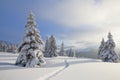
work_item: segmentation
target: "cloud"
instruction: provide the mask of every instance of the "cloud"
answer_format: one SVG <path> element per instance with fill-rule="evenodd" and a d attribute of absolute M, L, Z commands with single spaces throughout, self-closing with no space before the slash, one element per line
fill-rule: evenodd
<path fill-rule="evenodd" d="M 79 45 L 83 46 L 82 43 L 77 43 L 76 45 L 76 42 L 83 41 L 89 42 L 90 43 L 99 45 L 99 43 L 102 37 L 105 37 L 106 40 L 107 36 L 106 38 L 108 32 L 111 31 L 113 35 L 113 37 L 117 43 L 119 43 L 120 37 L 120 0 L 56 0 L 52 0 L 50 1 L 45 1 L 40 5 L 39 3 L 39 10 L 37 7 L 36 12 L 40 14 L 38 15 L 40 19 L 44 20 L 48 20 L 52 22 L 62 26 L 64 27 L 68 27 L 68 29 L 73 29 L 70 31 L 65 33 L 61 33 L 57 35 L 57 37 L 60 41 L 62 39 L 66 41 L 66 43 L 71 44 L 69 45 L 74 45 L 78 46 Z M 84 44 L 84 46 L 86 45 L 88 44 Z"/>
<path fill-rule="evenodd" d="M 80 27 L 82 25 L 93 25 L 99 27 L 102 25 L 100 24 L 106 24 L 104 25 L 117 23 L 117 25 L 120 21 L 119 19 L 118 21 L 118 19 L 120 12 L 120 1 L 118 0 L 115 1 L 111 0 L 62 0 L 57 2 L 49 4 L 48 6 L 48 4 L 44 2 L 44 5 L 46 6 L 39 7 L 41 8 L 37 11 L 40 11 L 40 16 L 41 18 L 50 20 L 61 25 L 64 25 L 70 27 Z"/>

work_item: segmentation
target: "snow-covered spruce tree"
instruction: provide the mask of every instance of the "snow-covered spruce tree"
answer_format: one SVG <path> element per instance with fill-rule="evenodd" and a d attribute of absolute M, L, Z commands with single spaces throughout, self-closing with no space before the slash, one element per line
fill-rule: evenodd
<path fill-rule="evenodd" d="M 105 43 L 104 38 L 103 38 L 101 42 L 101 44 L 98 51 L 98 58 L 100 58 L 101 54 L 104 50 Z"/>
<path fill-rule="evenodd" d="M 57 51 L 57 46 L 55 37 L 52 35 L 51 36 L 49 39 L 50 43 L 49 41 L 49 55 L 47 56 L 52 57 L 57 57 L 58 56 Z"/>
<path fill-rule="evenodd" d="M 104 49 L 101 54 L 100 58 L 105 62 L 118 62 L 119 60 L 119 58 L 114 49 L 115 47 L 115 42 L 113 41 L 111 33 L 109 31 L 108 35 L 108 39 L 105 44 L 104 47 Z"/>
<path fill-rule="evenodd" d="M 64 43 L 62 41 L 61 48 L 59 54 L 61 56 L 66 56 L 66 53 L 64 49 Z"/>
<path fill-rule="evenodd" d="M 42 41 L 40 36 L 39 34 L 39 30 L 37 28 L 33 13 L 31 11 L 30 14 L 29 14 L 27 23 L 25 27 L 25 34 L 22 42 L 18 48 L 19 55 L 16 61 L 16 65 L 21 65 L 27 67 L 34 67 L 37 65 L 41 66 L 40 65 L 45 63 L 45 60 L 43 58 L 43 54 L 41 50 Z"/>
<path fill-rule="evenodd" d="M 45 57 L 49 57 L 49 53 L 50 45 L 49 37 L 47 35 L 46 39 L 44 51 L 44 55 Z"/>
<path fill-rule="evenodd" d="M 71 48 L 70 47 L 69 53 L 69 57 L 75 57 L 76 56 L 75 51 Z"/>

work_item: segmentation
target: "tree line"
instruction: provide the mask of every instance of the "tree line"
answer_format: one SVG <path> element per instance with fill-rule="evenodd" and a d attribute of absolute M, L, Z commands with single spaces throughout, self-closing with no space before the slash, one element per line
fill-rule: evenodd
<path fill-rule="evenodd" d="M 16 50 L 17 48 L 15 44 L 12 44 L 5 41 L 0 41 L 0 52 L 9 52 L 16 53 Z"/>

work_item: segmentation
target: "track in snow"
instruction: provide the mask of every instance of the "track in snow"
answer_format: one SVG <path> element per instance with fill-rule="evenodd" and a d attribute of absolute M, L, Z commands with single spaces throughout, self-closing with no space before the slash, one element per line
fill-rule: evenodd
<path fill-rule="evenodd" d="M 45 79 L 45 80 L 49 80 L 57 75 L 68 67 L 69 65 L 67 61 L 68 60 L 64 60 L 65 66 L 62 68 L 56 71 L 50 75 L 46 78 Z"/>

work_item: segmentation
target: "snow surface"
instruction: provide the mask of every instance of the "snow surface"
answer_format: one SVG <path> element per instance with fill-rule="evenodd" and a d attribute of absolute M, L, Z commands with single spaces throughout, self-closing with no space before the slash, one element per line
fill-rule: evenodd
<path fill-rule="evenodd" d="M 40 66 L 42 67 L 32 68 L 26 68 L 14 65 L 15 62 L 18 55 L 18 54 L 5 53 L 1 52 L 0 53 L 0 80 L 120 80 L 120 75 L 119 77 L 120 71 L 120 63 L 111 63 L 101 62 L 101 60 L 93 59 L 75 58 L 69 57 L 61 57 L 45 58 L 47 64 Z"/>

